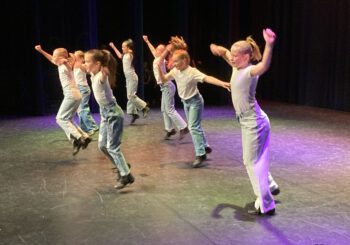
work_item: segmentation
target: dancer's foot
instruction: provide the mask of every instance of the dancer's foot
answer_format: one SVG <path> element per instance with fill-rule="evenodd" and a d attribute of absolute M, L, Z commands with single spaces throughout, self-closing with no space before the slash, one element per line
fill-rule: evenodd
<path fill-rule="evenodd" d="M 139 119 L 140 116 L 137 114 L 132 114 L 132 118 L 130 122 L 130 124 L 132 124 L 138 119 Z"/>
<path fill-rule="evenodd" d="M 203 167 L 202 166 L 203 162 L 207 159 L 206 154 L 205 154 L 201 156 L 196 156 L 196 158 L 194 162 L 192 163 L 192 167 L 195 168 Z"/>
<path fill-rule="evenodd" d="M 170 139 L 171 136 L 176 134 L 176 130 L 174 129 L 170 130 L 172 131 L 167 131 L 167 132 L 164 138 L 166 140 Z"/>
<path fill-rule="evenodd" d="M 143 118 L 147 118 L 148 115 L 150 111 L 150 108 L 147 106 L 142 109 L 143 114 Z"/>
<path fill-rule="evenodd" d="M 182 140 L 185 136 L 185 135 L 189 133 L 189 131 L 188 127 L 184 127 L 186 128 L 180 130 L 179 133 L 179 140 Z"/>
<path fill-rule="evenodd" d="M 114 186 L 117 189 L 122 189 L 127 186 L 125 185 L 131 184 L 133 183 L 135 179 L 131 173 L 127 174 L 129 175 L 123 176 L 121 177 L 118 184 Z"/>

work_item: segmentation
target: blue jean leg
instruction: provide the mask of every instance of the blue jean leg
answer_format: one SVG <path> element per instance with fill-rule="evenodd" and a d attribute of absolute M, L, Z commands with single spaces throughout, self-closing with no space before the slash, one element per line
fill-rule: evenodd
<path fill-rule="evenodd" d="M 121 142 L 123 131 L 124 114 L 121 108 L 116 104 L 112 104 L 104 107 L 100 107 L 101 119 L 99 135 L 98 147 L 112 162 L 116 166 L 119 171 L 121 176 L 124 176 L 130 173 L 130 170 L 127 164 L 123 154 L 121 150 Z"/>
<path fill-rule="evenodd" d="M 82 96 L 82 100 L 78 109 L 78 113 L 80 125 L 80 127 L 84 132 L 88 132 L 99 129 L 94 119 L 91 114 L 89 103 L 89 101 L 91 93 L 91 89 L 87 86 L 79 86 L 79 89 Z"/>
<path fill-rule="evenodd" d="M 201 126 L 201 122 L 202 112 L 204 108 L 204 102 L 202 97 L 199 93 L 191 98 L 186 100 L 182 100 L 182 101 L 184 105 L 184 109 L 187 119 L 188 123 L 188 127 L 190 131 L 192 139 L 194 145 L 195 153 L 196 156 L 201 156 L 205 154 L 205 147 L 206 141 L 205 137 L 204 132 Z"/>

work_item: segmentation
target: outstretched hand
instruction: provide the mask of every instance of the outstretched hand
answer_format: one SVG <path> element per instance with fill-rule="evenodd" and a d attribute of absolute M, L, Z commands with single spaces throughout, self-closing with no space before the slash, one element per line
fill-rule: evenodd
<path fill-rule="evenodd" d="M 274 43 L 276 39 L 276 35 L 271 29 L 267 28 L 263 30 L 263 36 L 267 44 L 272 44 Z"/>
<path fill-rule="evenodd" d="M 115 46 L 113 42 L 110 42 L 109 45 L 110 47 L 115 48 Z"/>
<path fill-rule="evenodd" d="M 42 50 L 41 45 L 37 45 L 36 44 L 35 49 L 38 51 Z"/>
<path fill-rule="evenodd" d="M 144 41 L 147 42 L 148 40 L 148 36 L 146 35 L 144 35 L 142 36 Z"/>

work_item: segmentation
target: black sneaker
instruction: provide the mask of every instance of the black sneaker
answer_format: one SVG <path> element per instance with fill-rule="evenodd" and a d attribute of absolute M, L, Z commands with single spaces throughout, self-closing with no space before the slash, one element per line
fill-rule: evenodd
<path fill-rule="evenodd" d="M 132 124 L 138 119 L 139 119 L 140 116 L 137 114 L 132 114 L 132 118 L 130 124 Z"/>
<path fill-rule="evenodd" d="M 263 216 L 264 215 L 271 216 L 275 214 L 275 209 L 272 209 L 264 213 L 261 212 L 260 208 L 258 209 L 248 210 L 248 214 L 255 215 Z"/>
<path fill-rule="evenodd" d="M 119 181 L 120 181 L 121 176 L 119 171 L 117 167 L 113 167 L 112 170 L 116 175 L 116 180 Z M 131 166 L 128 162 L 127 164 L 130 170 Z"/>
<path fill-rule="evenodd" d="M 212 152 L 212 148 L 208 146 L 204 148 L 206 149 L 205 150 L 206 154 L 210 154 Z"/>
<path fill-rule="evenodd" d="M 170 130 L 172 131 L 167 131 L 167 132 L 164 138 L 166 140 L 170 139 L 171 136 L 176 134 L 176 130 L 174 129 Z"/>
<path fill-rule="evenodd" d="M 185 135 L 189 133 L 189 131 L 188 127 L 184 127 L 186 128 L 180 130 L 179 133 L 179 140 L 182 140 L 185 136 Z"/>
<path fill-rule="evenodd" d="M 280 189 L 278 187 L 272 191 L 271 192 L 272 196 L 273 194 L 274 196 L 279 194 L 280 193 Z"/>
<path fill-rule="evenodd" d="M 88 137 L 89 138 L 85 138 L 81 137 L 80 140 L 81 138 L 81 147 L 82 149 L 86 149 L 88 145 L 92 140 L 92 138 Z"/>
<path fill-rule="evenodd" d="M 124 176 L 121 177 L 118 184 L 114 186 L 117 189 L 123 189 L 123 188 L 127 186 L 125 185 L 131 184 L 133 183 L 135 179 L 134 178 L 132 174 L 130 172 L 128 175 Z"/>
<path fill-rule="evenodd" d="M 201 167 L 203 162 L 207 159 L 206 154 L 205 154 L 201 156 L 196 156 L 196 158 L 194 162 L 193 161 L 192 166 L 193 168 L 197 168 Z"/>
<path fill-rule="evenodd" d="M 73 142 L 73 150 L 72 155 L 75 156 L 80 150 L 80 149 L 82 146 L 80 139 L 75 139 L 74 137 Z"/>
<path fill-rule="evenodd" d="M 150 111 L 150 108 L 147 106 L 142 109 L 143 114 L 143 118 L 147 118 L 148 115 Z"/>

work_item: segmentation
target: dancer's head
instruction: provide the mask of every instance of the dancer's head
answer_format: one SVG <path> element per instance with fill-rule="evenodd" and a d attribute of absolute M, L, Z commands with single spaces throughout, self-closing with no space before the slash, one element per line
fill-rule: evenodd
<path fill-rule="evenodd" d="M 249 36 L 245 40 L 241 40 L 234 43 L 231 47 L 231 62 L 234 67 L 239 68 L 243 68 L 247 66 L 248 64 L 252 62 L 261 60 L 261 53 L 259 48 L 255 41 Z"/>
<path fill-rule="evenodd" d="M 173 53 L 173 57 L 172 58 L 174 67 L 181 71 L 185 69 L 189 66 L 190 61 L 190 57 L 187 51 L 185 50 L 179 49 L 181 50 L 177 50 Z"/>
<path fill-rule="evenodd" d="M 85 59 L 85 64 L 87 72 L 94 74 L 97 74 L 102 69 L 106 68 L 108 71 L 108 75 L 109 83 L 113 89 L 116 85 L 116 70 L 117 64 L 116 60 L 111 54 L 108 50 L 103 50 L 93 49 L 86 52 L 84 57 Z"/>

